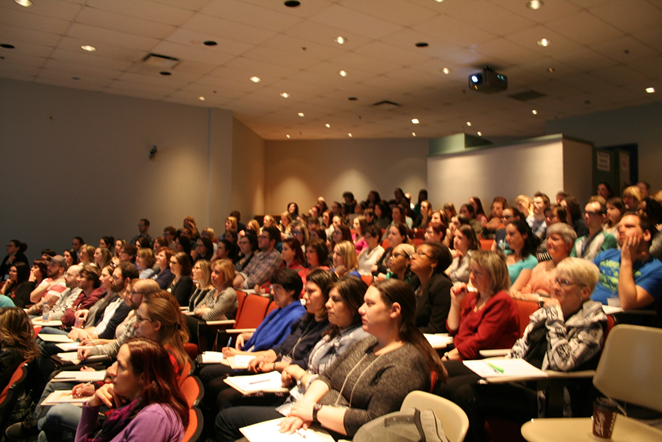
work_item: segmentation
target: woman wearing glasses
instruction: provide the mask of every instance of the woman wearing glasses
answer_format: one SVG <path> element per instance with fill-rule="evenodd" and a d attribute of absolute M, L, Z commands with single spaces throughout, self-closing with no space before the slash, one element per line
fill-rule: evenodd
<path fill-rule="evenodd" d="M 545 298 L 543 307 L 532 314 L 522 337 L 516 341 L 509 354 L 510 358 L 524 359 L 538 368 L 566 372 L 595 369 L 602 349 L 607 318 L 600 303 L 591 300 L 590 295 L 598 281 L 599 270 L 593 263 L 579 258 L 567 258 L 558 264 L 552 286 L 551 298 Z M 439 387 L 436 393 L 453 401 L 463 408 L 471 421 L 466 441 L 484 441 L 484 419 L 493 416 L 505 416 L 509 419 L 522 423 L 538 416 L 538 395 L 535 387 L 523 384 L 501 384 L 483 385 L 476 383 L 481 378 L 458 361 L 445 362 L 449 376 L 448 383 Z M 570 400 L 564 404 L 564 415 L 589 415 L 592 410 L 592 401 L 586 400 L 592 383 L 588 382 L 573 384 L 566 392 Z"/>

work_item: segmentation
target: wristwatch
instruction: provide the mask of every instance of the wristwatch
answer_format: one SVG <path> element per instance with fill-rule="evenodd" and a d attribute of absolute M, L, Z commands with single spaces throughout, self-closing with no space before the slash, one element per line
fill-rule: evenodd
<path fill-rule="evenodd" d="M 313 404 L 312 417 L 313 422 L 318 423 L 319 423 L 317 416 L 319 411 L 322 407 L 324 405 L 322 405 L 318 403 Z"/>

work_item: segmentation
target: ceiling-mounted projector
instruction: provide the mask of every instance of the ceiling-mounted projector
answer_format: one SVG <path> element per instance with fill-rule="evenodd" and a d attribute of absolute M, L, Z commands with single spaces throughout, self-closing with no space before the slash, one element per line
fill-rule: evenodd
<path fill-rule="evenodd" d="M 470 89 L 486 93 L 498 92 L 507 89 L 508 83 L 507 76 L 498 73 L 488 66 L 484 67 L 482 72 L 478 72 L 470 75 L 468 79 Z"/>

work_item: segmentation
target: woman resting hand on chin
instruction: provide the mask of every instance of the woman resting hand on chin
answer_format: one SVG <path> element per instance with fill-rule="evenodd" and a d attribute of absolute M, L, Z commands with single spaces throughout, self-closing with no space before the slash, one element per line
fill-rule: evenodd
<path fill-rule="evenodd" d="M 127 341 L 119 350 L 117 362 L 106 370 L 112 381 L 96 391 L 94 396 L 83 406 L 82 417 L 76 432 L 75 442 L 145 440 L 163 442 L 177 442 L 182 440 L 185 428 L 188 424 L 188 407 L 185 399 L 178 386 L 168 353 L 160 344 L 145 338 L 136 338 Z M 98 429 L 97 422 L 101 405 L 116 408 Z"/>
<path fill-rule="evenodd" d="M 301 428 L 308 428 L 314 421 L 337 435 L 352 437 L 362 425 L 375 418 L 399 409 L 405 396 L 412 390 L 429 390 L 432 370 L 445 379 L 446 373 L 437 355 L 414 323 L 416 304 L 414 290 L 404 282 L 392 279 L 378 282 L 369 287 L 359 311 L 362 318 L 362 329 L 373 335 L 358 342 L 339 358 L 310 385 L 303 398 L 296 403 L 280 425 L 280 432 L 292 433 Z"/>

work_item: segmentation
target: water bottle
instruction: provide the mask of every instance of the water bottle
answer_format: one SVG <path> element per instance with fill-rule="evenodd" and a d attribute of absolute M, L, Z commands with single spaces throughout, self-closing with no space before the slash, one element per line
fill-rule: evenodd
<path fill-rule="evenodd" d="M 44 304 L 43 307 L 42 317 L 43 321 L 48 321 L 49 319 L 50 305 L 48 304 Z"/>

